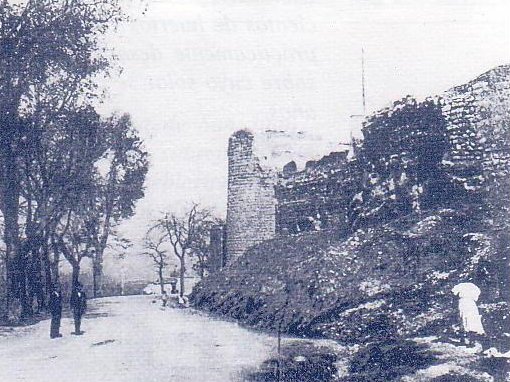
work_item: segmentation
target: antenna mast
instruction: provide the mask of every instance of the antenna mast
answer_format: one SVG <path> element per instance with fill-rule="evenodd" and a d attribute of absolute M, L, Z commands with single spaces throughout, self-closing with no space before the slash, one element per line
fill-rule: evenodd
<path fill-rule="evenodd" d="M 365 90 L 365 67 L 364 54 L 364 50 L 362 47 L 362 55 L 361 59 L 362 71 L 362 97 L 363 111 L 363 115 L 366 115 L 366 109 Z"/>
<path fill-rule="evenodd" d="M 366 105 L 365 82 L 365 66 L 364 53 L 364 49 L 362 46 L 361 53 L 361 74 L 362 96 L 362 101 L 363 111 L 361 115 L 357 114 L 351 115 L 351 123 L 353 123 L 350 130 L 351 148 L 350 154 L 354 152 L 356 147 L 356 140 L 353 133 L 354 127 L 354 123 L 356 123 L 356 130 L 359 135 L 360 127 L 362 131 L 362 121 L 366 115 Z M 357 119 L 360 118 L 360 120 Z"/>

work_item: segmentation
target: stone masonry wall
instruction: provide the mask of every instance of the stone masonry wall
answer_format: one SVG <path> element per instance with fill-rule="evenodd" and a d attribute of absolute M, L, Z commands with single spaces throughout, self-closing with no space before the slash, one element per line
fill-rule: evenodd
<path fill-rule="evenodd" d="M 346 152 L 334 152 L 319 160 L 309 162 L 305 169 L 299 172 L 287 171 L 281 172 L 276 187 L 276 195 L 278 202 L 276 221 L 277 233 L 281 235 L 296 234 L 302 232 L 335 227 L 335 228 L 347 227 L 349 206 L 354 195 L 359 188 L 360 180 L 356 161 L 348 161 Z"/>
<path fill-rule="evenodd" d="M 226 237 L 226 233 L 224 224 L 218 224 L 211 227 L 210 234 L 210 256 L 208 260 L 208 268 L 209 272 L 216 272 L 223 268 L 226 264 L 226 258 L 225 260 L 226 250 L 226 243 L 225 241 Z"/>
<path fill-rule="evenodd" d="M 406 214 L 435 206 L 439 202 L 443 203 L 454 196 L 449 188 L 442 172 L 440 163 L 447 149 L 446 123 L 436 99 L 428 99 L 421 103 L 409 96 L 401 100 L 394 102 L 391 108 L 383 109 L 366 119 L 363 129 L 364 140 L 358 156 L 363 177 L 361 190 L 352 202 L 352 226 L 377 224 Z"/>
<path fill-rule="evenodd" d="M 457 208 L 462 205 L 482 201 L 490 184 L 510 174 L 510 64 L 488 71 L 469 83 L 452 88 L 441 95 L 419 102 L 409 96 L 393 103 L 391 107 L 378 111 L 366 119 L 363 125 L 363 139 L 356 151 L 356 158 L 348 160 L 343 152 L 334 152 L 316 161 L 309 161 L 304 170 L 299 170 L 294 162 L 287 163 L 278 174 L 274 168 L 262 167 L 253 149 L 254 135 L 244 130 L 234 134 L 229 143 L 229 175 L 227 229 L 227 252 L 230 261 L 238 257 L 249 247 L 278 235 L 294 234 L 331 227 L 349 229 L 376 224 L 415 212 L 432 208 Z M 280 144 L 279 150 L 288 150 L 287 145 Z"/>
<path fill-rule="evenodd" d="M 437 97 L 418 102 L 409 96 L 394 103 L 392 107 L 377 112 L 366 120 L 363 130 L 364 138 L 359 158 L 364 174 L 363 192 L 357 196 L 354 213 L 356 220 L 353 225 L 379 223 L 411 212 L 434 207 L 458 208 L 464 205 L 483 202 L 491 182 L 508 174 L 510 159 L 510 65 L 497 67 L 468 83 L 449 90 Z"/>
<path fill-rule="evenodd" d="M 233 134 L 229 140 L 228 155 L 228 184 L 227 217 L 226 227 L 227 231 L 226 247 L 228 264 L 232 263 L 250 247 L 275 236 L 275 212 L 276 204 L 274 187 L 275 181 L 275 173 L 261 167 L 258 159 L 253 153 L 254 135 L 244 129 Z"/>
<path fill-rule="evenodd" d="M 446 120 L 450 147 L 442 162 L 453 183 L 470 191 L 478 191 L 484 188 L 486 182 L 501 175 L 501 171 L 508 172 L 508 163 L 510 163 L 510 65 L 503 65 L 487 72 L 466 84 L 455 87 L 444 93 L 441 100 L 442 110 Z"/>

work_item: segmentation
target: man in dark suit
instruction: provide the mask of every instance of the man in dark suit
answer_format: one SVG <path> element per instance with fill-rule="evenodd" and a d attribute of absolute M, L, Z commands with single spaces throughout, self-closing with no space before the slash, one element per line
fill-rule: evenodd
<path fill-rule="evenodd" d="M 50 338 L 52 339 L 57 338 L 63 336 L 59 333 L 60 329 L 60 325 L 62 312 L 62 298 L 60 289 L 59 285 L 55 285 L 52 290 L 51 295 L 50 293 L 49 308 L 51 313 L 51 317 Z"/>
<path fill-rule="evenodd" d="M 78 335 L 82 335 L 84 333 L 80 329 L 82 315 L 85 313 L 87 304 L 86 299 L 86 295 L 81 284 L 77 282 L 77 284 L 71 295 L 70 303 L 73 314 L 74 320 L 75 330 L 72 334 Z"/>

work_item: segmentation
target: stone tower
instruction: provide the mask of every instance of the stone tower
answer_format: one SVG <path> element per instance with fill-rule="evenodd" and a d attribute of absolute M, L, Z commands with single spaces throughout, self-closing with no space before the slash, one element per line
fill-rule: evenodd
<path fill-rule="evenodd" d="M 275 215 L 276 203 L 274 186 L 276 179 L 275 172 L 262 167 L 259 159 L 254 152 L 254 135 L 250 132 L 243 129 L 234 133 L 229 139 L 228 156 L 228 188 L 226 234 L 227 265 L 232 263 L 244 253 L 248 248 L 261 242 L 275 237 Z"/>

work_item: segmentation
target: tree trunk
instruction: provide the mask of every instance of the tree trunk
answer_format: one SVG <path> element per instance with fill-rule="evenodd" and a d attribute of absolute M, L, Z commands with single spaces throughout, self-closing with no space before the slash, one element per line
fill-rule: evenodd
<path fill-rule="evenodd" d="M 103 292 L 103 256 L 108 242 L 108 238 L 110 233 L 110 220 L 113 208 L 113 204 L 109 203 L 108 204 L 107 210 L 103 227 L 103 231 L 99 241 L 97 241 L 95 247 L 95 253 L 93 257 L 93 296 L 98 297 L 102 296 Z"/>
<path fill-rule="evenodd" d="M 53 286 L 51 271 L 51 265 L 49 251 L 49 247 L 48 242 L 45 236 L 41 249 L 41 257 L 44 274 L 45 293 L 46 301 L 49 301 L 50 296 Z"/>
<path fill-rule="evenodd" d="M 180 271 L 179 269 L 180 275 L 180 292 L 179 290 L 180 297 L 184 297 L 185 288 L 184 284 L 185 278 L 185 270 L 186 272 L 185 265 L 185 260 L 184 253 L 180 259 Z"/>
<path fill-rule="evenodd" d="M 5 252 L 6 256 L 7 270 L 7 312 L 11 312 L 11 301 L 18 300 L 21 306 L 21 319 L 25 318 L 31 315 L 31 309 L 28 300 L 26 284 L 26 265 L 27 263 L 25 255 L 21 249 L 19 237 L 19 224 L 18 220 L 19 212 L 19 204 L 18 180 L 4 179 L 4 183 L 1 196 L 2 202 L 2 212 L 4 216 L 4 240 L 6 248 Z"/>
<path fill-rule="evenodd" d="M 3 94 L 9 102 L 0 105 L 0 207 L 4 220 L 4 238 L 7 269 L 6 273 L 7 279 L 7 314 L 15 313 L 11 302 L 18 300 L 21 306 L 21 319 L 31 315 L 31 310 L 28 301 L 26 282 L 26 260 L 20 246 L 19 212 L 20 198 L 20 178 L 18 161 L 19 154 L 17 145 L 21 137 L 22 126 L 18 118 L 19 92 L 15 91 L 9 79 L 6 84 Z M 7 73 L 3 73 L 5 78 L 10 78 L 9 73 L 13 68 L 7 68 Z"/>
<path fill-rule="evenodd" d="M 50 262 L 52 279 L 52 285 L 55 284 L 55 285 L 59 283 L 60 279 L 59 278 L 59 269 L 60 257 L 60 253 L 57 247 L 54 247 L 53 254 L 53 261 Z"/>
<path fill-rule="evenodd" d="M 67 248 L 61 235 L 55 243 L 54 242 L 55 248 L 55 257 L 59 256 L 59 250 L 63 254 L 66 260 L 68 261 L 72 268 L 72 284 L 71 288 L 73 292 L 76 289 L 79 282 L 80 266 L 80 257 L 75 258 L 72 252 Z M 58 261 L 56 266 L 58 271 Z"/>
<path fill-rule="evenodd" d="M 41 254 L 38 242 L 32 245 L 31 252 L 30 263 L 27 268 L 27 272 L 29 287 L 29 299 L 31 305 L 35 296 L 37 304 L 37 311 L 40 312 L 44 307 L 44 301 L 43 274 Z"/>
<path fill-rule="evenodd" d="M 165 290 L 164 287 L 163 270 L 163 266 L 162 264 L 158 264 L 158 273 L 160 285 L 161 293 L 162 295 Z"/>
<path fill-rule="evenodd" d="M 98 252 L 94 255 L 93 260 L 93 296 L 94 298 L 101 297 L 102 295 L 102 277 L 103 273 L 102 268 L 103 268 L 102 261 L 102 253 Z"/>
<path fill-rule="evenodd" d="M 79 283 L 80 267 L 79 262 L 78 264 L 77 262 L 72 264 L 72 291 L 76 290 L 78 283 Z"/>
<path fill-rule="evenodd" d="M 24 263 L 20 249 L 19 234 L 18 212 L 19 208 L 16 193 L 11 188 L 11 183 L 10 179 L 4 177 L 2 191 L 2 212 L 4 216 L 4 235 L 6 264 L 7 288 L 7 313 L 13 308 L 12 303 L 17 298 L 23 307 L 22 315 L 27 314 L 27 301 L 26 292 Z M 6 168 L 5 173 L 10 172 Z M 5 155 L 2 159 L 5 161 Z M 4 167 L 7 164 L 3 163 Z"/>
<path fill-rule="evenodd" d="M 12 268 L 10 273 L 12 280 L 10 284 L 11 287 L 9 293 L 10 297 L 18 300 L 21 306 L 21 315 L 19 318 L 22 320 L 32 315 L 32 310 L 27 291 L 27 275 L 26 271 L 27 265 L 27 254 L 22 251 L 19 245 L 19 240 L 16 240 L 17 244 L 11 248 L 11 254 L 15 256 L 13 260 L 15 260 L 9 263 Z"/>
<path fill-rule="evenodd" d="M 6 311 L 8 315 L 14 313 L 12 302 L 17 299 L 21 305 L 21 318 L 28 316 L 30 312 L 26 290 L 26 281 L 25 262 L 20 251 L 19 228 L 19 210 L 20 184 L 17 161 L 17 153 L 14 147 L 17 135 L 17 130 L 18 126 L 14 117 L 16 115 L 14 107 L 1 107 L 0 114 L 0 129 L 2 133 L 0 136 L 0 164 L 1 168 L 0 179 L 0 206 L 4 219 L 4 240 L 6 248 L 5 252 L 7 269 L 6 268 L 7 284 L 7 309 Z"/>

